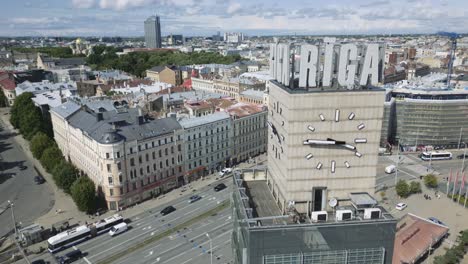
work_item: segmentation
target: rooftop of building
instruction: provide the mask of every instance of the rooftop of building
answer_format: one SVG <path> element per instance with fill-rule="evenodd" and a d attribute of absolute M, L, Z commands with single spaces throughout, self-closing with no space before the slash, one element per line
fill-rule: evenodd
<path fill-rule="evenodd" d="M 303 88 L 301 87 L 291 88 L 284 85 L 275 80 L 270 80 L 270 83 L 284 90 L 290 94 L 303 94 L 322 93 L 327 92 L 331 93 L 338 92 L 344 93 L 342 92 L 378 92 L 376 91 L 382 92 L 386 90 L 384 89 L 379 87 L 373 86 L 368 86 L 360 87 L 353 89 L 348 89 L 345 87 L 323 87 Z"/>
<path fill-rule="evenodd" d="M 253 104 L 242 103 L 238 103 L 233 105 L 226 109 L 227 112 L 232 116 L 236 118 L 240 118 L 258 113 L 263 112 L 261 111 L 266 111 L 265 107 L 263 105 Z"/>
<path fill-rule="evenodd" d="M 32 99 L 35 104 L 40 105 L 47 105 L 51 108 L 53 108 L 61 105 L 62 103 L 62 99 L 65 98 L 75 95 L 75 92 L 71 90 L 64 90 L 62 91 L 56 90 L 52 91 L 51 91 L 35 94 L 35 95 Z"/>
<path fill-rule="evenodd" d="M 294 202 L 290 203 L 286 214 L 282 214 L 280 209 L 268 186 L 265 176 L 254 173 L 260 171 L 266 171 L 264 167 L 240 170 L 235 171 L 233 176 L 235 197 L 238 208 L 244 221 L 248 223 L 250 228 L 257 228 L 290 226 L 348 224 L 386 222 L 396 222 L 392 215 L 379 205 L 373 197 L 367 193 L 350 193 L 347 199 L 340 199 L 334 211 L 329 211 L 325 220 L 318 220 L 314 218 L 313 214 L 301 214 L 296 211 L 294 207 Z M 338 215 L 342 213 L 351 213 L 349 218 L 344 221 L 344 215 L 341 220 Z M 371 211 L 380 212 L 374 214 L 368 213 Z M 323 215 L 325 212 L 318 212 Z"/>
<path fill-rule="evenodd" d="M 242 92 L 241 93 L 242 96 L 244 96 L 255 99 L 259 100 L 263 100 L 263 97 L 265 93 L 264 91 L 257 90 L 251 89 L 249 89 Z"/>
<path fill-rule="evenodd" d="M 37 94 L 50 91 L 61 90 L 65 91 L 66 90 L 76 91 L 77 90 L 76 83 L 74 82 L 61 82 L 57 83 L 51 82 L 47 80 L 44 80 L 40 82 L 32 82 L 26 81 L 17 85 L 16 90 L 16 94 L 19 95 L 25 92 L 30 92 L 34 94 Z"/>
<path fill-rule="evenodd" d="M 215 113 L 199 117 L 184 118 L 184 119 L 179 120 L 180 125 L 185 128 L 188 128 L 200 126 L 216 122 L 227 119 L 229 119 L 229 114 L 228 114 L 224 112 L 215 112 Z"/>
<path fill-rule="evenodd" d="M 393 264 L 407 263 L 416 263 L 421 257 L 444 237 L 448 233 L 449 228 L 412 214 L 407 214 L 400 219 L 397 225 L 397 232 L 395 238 L 394 245 Z"/>

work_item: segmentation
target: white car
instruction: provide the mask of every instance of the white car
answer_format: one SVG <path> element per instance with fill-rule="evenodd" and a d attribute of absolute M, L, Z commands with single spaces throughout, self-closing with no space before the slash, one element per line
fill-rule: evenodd
<path fill-rule="evenodd" d="M 407 206 L 407 204 L 403 203 L 398 203 L 395 208 L 396 209 L 400 211 L 404 210 Z"/>
<path fill-rule="evenodd" d="M 232 172 L 232 168 L 226 168 L 222 169 L 219 173 L 219 177 L 220 175 L 221 177 L 227 174 Z"/>

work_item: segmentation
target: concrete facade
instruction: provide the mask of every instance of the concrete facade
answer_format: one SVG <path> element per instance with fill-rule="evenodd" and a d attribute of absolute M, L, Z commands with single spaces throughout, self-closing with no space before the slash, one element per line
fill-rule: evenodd
<path fill-rule="evenodd" d="M 384 98 L 385 94 L 384 90 L 344 90 L 322 91 L 291 90 L 273 80 L 270 85 L 269 98 L 269 110 L 268 119 L 274 129 L 269 129 L 268 144 L 268 183 L 281 209 L 284 210 L 289 201 L 294 201 L 299 212 L 318 211 L 328 208 L 328 201 L 333 197 L 339 200 L 346 198 L 348 193 L 355 192 L 363 192 L 374 193 L 375 188 L 378 150 L 381 134 Z M 329 138 L 340 141 L 357 147 L 357 152 L 363 156 L 358 157 L 355 151 L 339 146 L 330 146 L 304 145 L 304 141 L 309 139 L 326 140 Z M 366 139 L 367 143 L 355 143 L 355 139 Z M 335 121 L 336 110 L 339 110 L 339 122 Z M 323 115 L 323 122 L 319 115 Z M 354 118 L 349 119 L 352 113 Z M 335 171 L 331 172 L 334 165 Z"/>
<path fill-rule="evenodd" d="M 175 86 L 178 85 L 182 84 L 182 74 L 180 70 L 176 69 L 177 68 L 172 69 L 168 67 L 164 67 L 164 68 L 160 70 L 156 69 L 153 68 L 146 71 L 146 76 L 153 81 L 158 82 L 162 82 L 170 84 Z"/>
<path fill-rule="evenodd" d="M 200 78 L 193 77 L 191 78 L 192 82 L 192 89 L 199 91 L 204 91 L 212 93 L 214 93 L 214 87 L 213 80 Z"/>

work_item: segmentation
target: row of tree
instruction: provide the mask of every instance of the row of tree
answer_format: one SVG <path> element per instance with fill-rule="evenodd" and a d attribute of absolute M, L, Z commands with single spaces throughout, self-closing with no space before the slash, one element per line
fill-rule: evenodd
<path fill-rule="evenodd" d="M 17 97 L 11 111 L 10 121 L 13 126 L 18 129 L 23 136 L 30 141 L 30 148 L 33 155 L 36 159 L 40 161 L 45 170 L 51 174 L 56 185 L 66 193 L 71 196 L 80 211 L 88 213 L 93 213 L 97 208 L 98 200 L 94 183 L 88 177 L 84 176 L 79 177 L 78 170 L 70 163 L 65 160 L 62 153 L 54 141 L 50 122 L 50 118 L 44 118 L 39 110 L 30 99 L 34 96 L 30 93 L 24 93 Z"/>
<path fill-rule="evenodd" d="M 88 56 L 87 63 L 92 67 L 99 70 L 108 69 L 118 69 L 140 77 L 145 77 L 146 70 L 154 66 L 175 65 L 210 64 L 208 63 L 226 64 L 230 64 L 242 59 L 239 55 L 234 55 L 224 56 L 215 52 L 198 52 L 184 53 L 176 51 L 141 52 L 135 52 L 119 56 L 115 53 L 119 50 L 112 47 L 94 46 L 92 54 Z"/>
<path fill-rule="evenodd" d="M 85 55 L 78 54 L 74 55 L 72 50 L 68 47 L 43 47 L 31 48 L 19 47 L 15 47 L 14 46 L 13 51 L 15 51 L 23 53 L 38 53 L 36 52 L 47 54 L 52 57 L 60 58 L 81 57 Z"/>
<path fill-rule="evenodd" d="M 420 182 L 418 182 L 412 181 L 408 184 L 406 180 L 400 179 L 397 183 L 396 188 L 396 192 L 400 197 L 405 198 L 411 195 L 411 194 L 420 193 L 422 192 Z M 424 176 L 424 184 L 429 188 L 436 188 L 438 185 L 437 177 L 432 174 L 428 174 Z"/>
<path fill-rule="evenodd" d="M 436 256 L 434 259 L 434 264 L 451 264 L 464 263 L 466 262 L 462 262 L 468 250 L 468 229 L 461 232 L 457 239 L 457 245 L 452 247 L 451 248 L 447 250 L 445 254 L 440 256 Z"/>

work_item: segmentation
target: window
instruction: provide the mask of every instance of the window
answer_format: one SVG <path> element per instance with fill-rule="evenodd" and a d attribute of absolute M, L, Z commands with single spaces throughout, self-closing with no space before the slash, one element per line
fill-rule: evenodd
<path fill-rule="evenodd" d="M 164 139 L 165 143 L 166 145 L 167 143 L 167 138 Z"/>
<path fill-rule="evenodd" d="M 141 145 L 138 145 L 138 150 L 141 151 Z"/>
<path fill-rule="evenodd" d="M 160 169 L 164 168 L 163 167 L 163 164 L 161 160 L 160 162 Z"/>
<path fill-rule="evenodd" d="M 177 146 L 179 153 L 181 150 L 181 145 L 179 145 Z"/>
<path fill-rule="evenodd" d="M 188 139 L 189 142 L 191 140 L 191 136 L 189 134 Z"/>
<path fill-rule="evenodd" d="M 130 154 L 134 153 L 133 152 L 133 148 L 131 146 L 130 148 Z"/>
<path fill-rule="evenodd" d="M 119 175 L 119 182 L 122 183 L 122 179 L 123 181 L 122 176 L 122 175 Z"/>
<path fill-rule="evenodd" d="M 108 153 L 106 153 L 106 159 L 109 159 L 110 158 L 110 154 Z"/>
<path fill-rule="evenodd" d="M 160 159 L 162 156 L 162 152 L 163 151 L 159 150 L 159 155 Z"/>
<path fill-rule="evenodd" d="M 132 183 L 133 187 L 133 190 L 136 190 L 137 189 L 136 182 L 134 182 Z"/>
<path fill-rule="evenodd" d="M 123 189 L 124 188 L 120 187 L 120 195 L 123 195 L 124 193 Z"/>
<path fill-rule="evenodd" d="M 153 170 L 156 171 L 157 167 L 155 162 L 153 165 Z"/>
<path fill-rule="evenodd" d="M 118 171 L 121 171 L 121 162 L 118 162 L 117 165 Z"/>
<path fill-rule="evenodd" d="M 179 167 L 179 173 L 183 172 L 182 171 L 182 167 L 180 165 Z"/>
<path fill-rule="evenodd" d="M 113 189 L 109 189 L 109 195 L 112 196 L 114 195 Z"/>
<path fill-rule="evenodd" d="M 157 159 L 156 158 L 156 154 L 153 150 L 152 155 L 153 160 Z"/>
<path fill-rule="evenodd" d="M 114 184 L 113 183 L 113 178 L 112 177 L 108 177 L 109 186 L 110 185 Z"/>
<path fill-rule="evenodd" d="M 134 158 L 131 158 L 130 160 L 130 164 L 131 166 L 135 166 Z"/>
<path fill-rule="evenodd" d="M 169 149 L 165 148 L 165 155 L 168 155 L 168 150 Z"/>
<path fill-rule="evenodd" d="M 120 152 L 118 151 L 116 152 L 117 158 L 120 158 Z"/>
<path fill-rule="evenodd" d="M 172 165 L 176 164 L 175 163 L 175 160 L 173 156 L 172 158 Z"/>
<path fill-rule="evenodd" d="M 146 158 L 147 163 L 149 160 L 149 154 L 147 152 L 145 156 Z"/>
<path fill-rule="evenodd" d="M 140 174 L 142 177 L 143 173 L 144 175 L 143 168 L 140 168 Z"/>
<path fill-rule="evenodd" d="M 148 164 L 147 169 L 147 173 L 150 173 L 150 166 Z"/>
<path fill-rule="evenodd" d="M 132 180 L 133 178 L 133 172 L 134 171 L 130 170 L 130 176 Z"/>
<path fill-rule="evenodd" d="M 111 172 L 111 164 L 107 164 L 107 172 Z"/>
<path fill-rule="evenodd" d="M 166 159 L 166 166 L 169 166 L 169 161 L 170 160 Z"/>
<path fill-rule="evenodd" d="M 142 156 L 139 156 L 139 163 L 142 164 Z"/>
<path fill-rule="evenodd" d="M 153 140 L 152 145 L 153 149 L 155 146 L 155 142 Z"/>
<path fill-rule="evenodd" d="M 171 154 L 174 154 L 174 148 L 175 147 L 171 146 Z"/>

